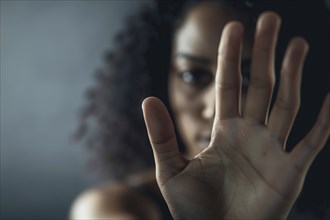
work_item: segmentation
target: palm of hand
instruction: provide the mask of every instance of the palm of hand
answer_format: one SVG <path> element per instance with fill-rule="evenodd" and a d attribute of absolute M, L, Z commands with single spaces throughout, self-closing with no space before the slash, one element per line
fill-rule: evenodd
<path fill-rule="evenodd" d="M 277 36 L 280 20 L 276 14 L 268 12 L 261 15 L 258 22 L 252 54 L 251 73 L 251 81 L 248 89 L 244 111 L 240 110 L 240 95 L 241 80 L 239 71 L 243 28 L 241 24 L 234 22 L 226 25 L 222 34 L 219 48 L 218 67 L 215 82 L 215 115 L 210 146 L 189 161 L 182 156 L 179 152 L 172 122 L 164 105 L 157 98 L 148 98 L 143 102 L 144 115 L 156 163 L 156 176 L 158 184 L 174 218 L 179 219 L 285 219 L 299 194 L 305 177 L 310 165 L 327 140 L 330 132 L 329 114 L 330 102 L 330 95 L 327 96 L 316 124 L 301 142 L 289 153 L 284 150 L 286 142 L 299 107 L 301 73 L 308 46 L 305 40 L 298 38 L 291 40 L 283 61 L 279 91 L 273 108 L 268 118 L 268 111 L 274 85 L 274 56 Z"/>
<path fill-rule="evenodd" d="M 288 156 L 282 149 L 283 148 L 277 139 L 273 138 L 269 133 L 265 127 L 257 125 L 249 125 L 242 118 L 226 120 L 223 125 L 219 130 L 214 141 L 210 145 L 210 147 L 190 161 L 188 165 L 178 174 L 164 181 L 160 188 L 166 195 L 166 199 L 171 203 L 192 204 L 185 209 L 190 210 L 191 216 L 184 216 L 188 219 L 193 219 L 199 216 L 201 210 L 207 210 L 207 213 L 203 213 L 203 216 L 209 216 L 209 220 L 215 217 L 229 219 L 264 219 L 271 214 L 274 219 L 283 218 L 283 214 L 277 215 L 277 213 L 283 213 L 283 209 L 292 203 L 297 196 L 300 190 L 301 175 Z M 206 208 L 201 208 L 204 204 Z"/>

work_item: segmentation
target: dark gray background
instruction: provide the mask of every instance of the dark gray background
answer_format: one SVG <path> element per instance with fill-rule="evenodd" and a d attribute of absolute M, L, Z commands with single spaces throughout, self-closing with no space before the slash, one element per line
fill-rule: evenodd
<path fill-rule="evenodd" d="M 67 217 L 70 205 L 79 192 L 96 181 L 87 175 L 84 167 L 86 155 L 79 144 L 70 142 L 69 138 L 77 124 L 77 112 L 84 102 L 83 91 L 93 83 L 92 74 L 101 64 L 103 51 L 111 46 L 111 38 L 123 23 L 123 18 L 147 2 L 137 1 L 1 1 L 1 86 L 1 219 L 63 219 Z"/>

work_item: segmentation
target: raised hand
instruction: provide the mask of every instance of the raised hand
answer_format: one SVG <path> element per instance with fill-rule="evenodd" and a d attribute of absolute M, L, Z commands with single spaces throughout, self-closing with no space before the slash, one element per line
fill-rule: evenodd
<path fill-rule="evenodd" d="M 157 182 L 174 218 L 179 219 L 285 219 L 301 190 L 307 172 L 312 162 L 324 145 L 330 133 L 329 113 L 330 105 L 330 95 L 327 96 L 317 121 L 305 138 L 290 152 L 285 151 L 286 141 L 299 107 L 300 97 L 300 83 L 304 60 L 309 46 L 304 39 L 297 37 L 290 41 L 282 65 L 279 92 L 273 108 L 268 116 L 269 106 L 275 82 L 274 65 L 275 50 L 280 21 L 279 16 L 271 12 L 266 12 L 259 17 L 253 46 L 250 82 L 247 94 L 245 109 L 240 108 L 241 90 L 240 58 L 242 49 L 243 27 L 239 22 L 231 22 L 224 28 L 219 46 L 218 65 L 215 83 L 215 116 L 210 144 L 205 150 L 189 161 L 180 154 L 176 139 L 172 122 L 166 109 L 159 99 L 153 97 L 147 98 L 143 104 L 144 116 L 155 158 Z"/>

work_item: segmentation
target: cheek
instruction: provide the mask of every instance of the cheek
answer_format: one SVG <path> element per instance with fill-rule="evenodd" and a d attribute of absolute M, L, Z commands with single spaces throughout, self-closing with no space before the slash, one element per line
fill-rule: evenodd
<path fill-rule="evenodd" d="M 196 134 L 196 129 L 197 127 L 195 123 L 194 124 L 194 119 L 188 114 L 182 114 L 178 116 L 176 122 L 177 120 L 178 127 L 181 135 L 183 139 L 187 142 L 191 143 L 193 140 Z"/>
<path fill-rule="evenodd" d="M 178 119 L 177 120 L 178 130 L 185 146 L 185 156 L 190 159 L 199 153 L 200 153 L 201 149 L 200 147 L 196 145 L 196 140 L 198 133 L 198 126 L 195 124 L 193 119 L 187 114 L 183 114 L 176 118 Z"/>
<path fill-rule="evenodd" d="M 189 86 L 181 82 L 180 79 L 172 74 L 169 79 L 169 93 L 170 103 L 175 116 L 186 114 L 193 116 L 193 115 L 198 116 L 199 108 L 199 99 L 198 92 Z"/>
<path fill-rule="evenodd" d="M 193 93 L 193 92 L 188 90 L 181 84 L 179 79 L 172 75 L 169 80 L 169 97 L 172 110 L 174 114 L 175 121 L 178 127 L 179 132 L 185 144 L 190 152 L 197 132 L 199 117 L 199 111 L 200 113 L 198 102 L 198 95 Z"/>

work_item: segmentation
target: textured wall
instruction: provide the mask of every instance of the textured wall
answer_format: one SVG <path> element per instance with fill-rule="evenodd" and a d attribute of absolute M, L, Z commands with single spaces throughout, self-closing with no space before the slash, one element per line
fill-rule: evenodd
<path fill-rule="evenodd" d="M 111 47 L 111 39 L 113 35 L 123 22 L 123 18 L 145 3 L 140 1 L 7 1 L 1 1 L 1 140 L 1 219 L 64 219 L 67 215 L 70 204 L 76 195 L 93 181 L 86 177 L 84 170 L 84 156 L 82 148 L 76 144 L 70 143 L 69 137 L 77 124 L 76 112 L 83 103 L 82 93 L 92 82 L 92 72 L 100 65 L 102 52 L 107 48 Z"/>

